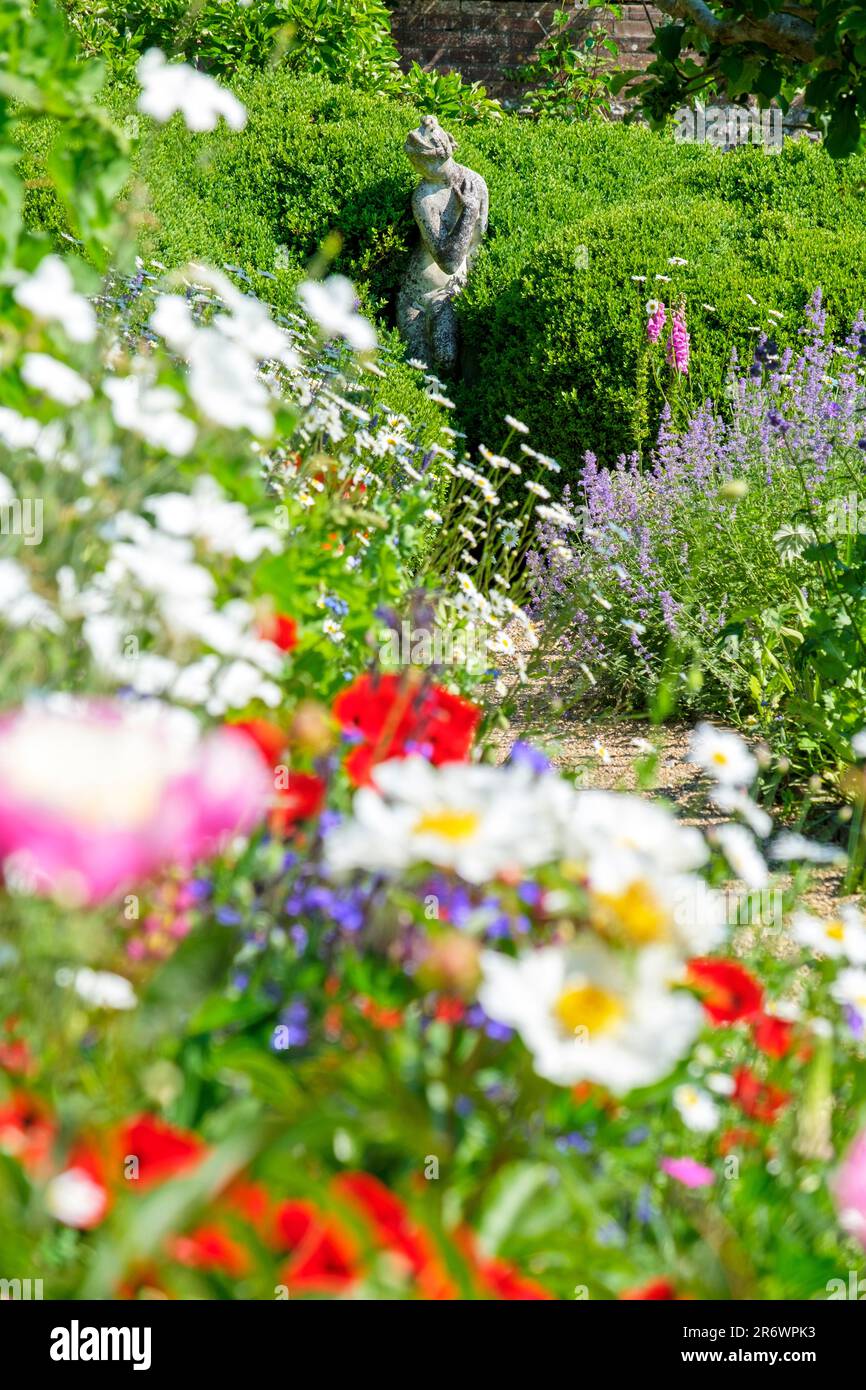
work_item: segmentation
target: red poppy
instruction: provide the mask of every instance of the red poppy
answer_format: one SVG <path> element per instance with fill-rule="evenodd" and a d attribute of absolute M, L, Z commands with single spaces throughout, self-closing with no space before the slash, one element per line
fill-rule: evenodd
<path fill-rule="evenodd" d="M 335 1004 L 327 1008 L 323 1016 L 323 1027 L 325 1035 L 329 1040 L 334 1041 L 340 1037 L 343 1020 L 343 1011 L 342 1006 Z"/>
<path fill-rule="evenodd" d="M 222 1201 L 227 1208 L 238 1215 L 249 1225 L 263 1235 L 270 1225 L 270 1216 L 271 1200 L 268 1192 L 261 1184 L 240 1178 L 234 1181 L 223 1194 Z"/>
<path fill-rule="evenodd" d="M 413 674 L 407 676 L 366 674 L 357 678 L 334 702 L 333 713 L 344 730 L 360 737 L 360 742 L 346 761 L 346 771 L 356 786 L 370 783 L 373 765 L 391 758 L 418 752 L 436 766 L 449 761 L 465 761 L 482 712 L 470 702 L 436 685 L 428 684 Z"/>
<path fill-rule="evenodd" d="M 326 784 L 321 778 L 312 773 L 298 772 L 289 772 L 286 779 L 287 785 L 277 791 L 275 805 L 270 814 L 269 823 L 272 834 L 284 834 L 299 821 L 317 816 L 321 810 L 325 800 Z"/>
<path fill-rule="evenodd" d="M 380 1005 L 367 996 L 360 996 L 357 1002 L 359 1012 L 372 1023 L 374 1027 L 385 1031 L 389 1031 L 399 1027 L 403 1021 L 403 1012 L 400 1008 Z"/>
<path fill-rule="evenodd" d="M 769 1083 L 762 1082 L 748 1067 L 741 1067 L 734 1074 L 735 1088 L 733 1099 L 749 1117 L 765 1123 L 773 1123 L 791 1099 L 791 1094 Z"/>
<path fill-rule="evenodd" d="M 47 1166 L 57 1131 L 57 1127 L 46 1105 L 38 1099 L 19 1092 L 12 1095 L 0 1108 L 0 1151 L 12 1156 L 27 1170 L 38 1170 Z"/>
<path fill-rule="evenodd" d="M 724 1131 L 719 1137 L 717 1146 L 720 1155 L 727 1156 L 734 1148 L 752 1148 L 757 1147 L 760 1141 L 757 1135 L 751 1130 L 736 1127 Z"/>
<path fill-rule="evenodd" d="M 317 1218 L 316 1210 L 311 1203 L 300 1200 L 289 1199 L 280 1203 L 274 1213 L 275 1242 L 280 1249 L 293 1250 L 299 1246 L 314 1226 Z"/>
<path fill-rule="evenodd" d="M 698 991 L 705 1011 L 713 1023 L 722 1025 L 753 1017 L 761 1009 L 763 998 L 761 986 L 744 967 L 733 961 L 707 958 L 696 958 L 688 961 L 688 978 Z"/>
<path fill-rule="evenodd" d="M 658 1278 L 644 1285 L 622 1292 L 618 1298 L 623 1301 L 678 1301 L 679 1296 L 673 1283 L 665 1278 Z"/>
<path fill-rule="evenodd" d="M 477 1261 L 477 1270 L 481 1277 L 483 1287 L 501 1300 L 514 1301 L 541 1301 L 552 1300 L 553 1295 L 540 1284 L 524 1276 L 512 1265 L 505 1261 L 496 1258 Z"/>
<path fill-rule="evenodd" d="M 0 1043 L 0 1068 L 14 1075 L 30 1075 L 36 1070 L 35 1062 L 26 1039 L 11 1039 Z"/>
<path fill-rule="evenodd" d="M 340 1293 L 352 1284 L 358 1275 L 357 1256 L 354 1243 L 333 1218 L 324 1218 L 310 1202 L 292 1199 L 281 1203 L 275 1214 L 277 1244 L 291 1251 L 291 1257 L 280 1275 L 280 1280 L 292 1289 Z"/>
<path fill-rule="evenodd" d="M 173 1237 L 169 1243 L 169 1254 L 173 1260 L 189 1268 L 210 1272 L 221 1272 L 235 1278 L 242 1277 L 250 1268 L 250 1260 L 247 1251 L 216 1224 L 205 1224 L 188 1234 Z"/>
<path fill-rule="evenodd" d="M 297 623 L 293 617 L 279 612 L 267 615 L 259 620 L 257 627 L 258 635 L 262 638 L 271 642 L 285 652 L 293 651 L 298 644 Z"/>
<path fill-rule="evenodd" d="M 481 1253 L 473 1232 L 465 1227 L 455 1233 L 455 1242 L 468 1261 L 482 1292 L 493 1295 L 497 1299 L 511 1301 L 544 1301 L 553 1299 L 552 1294 L 537 1282 L 526 1277 L 513 1265 L 499 1258 L 487 1256 Z"/>
<path fill-rule="evenodd" d="M 426 1300 L 437 1301 L 454 1297 L 455 1290 L 443 1267 L 435 1247 L 429 1235 L 413 1221 L 402 1201 L 377 1179 L 366 1173 L 348 1173 L 336 1178 L 334 1185 L 337 1192 L 359 1209 L 372 1226 L 379 1243 L 406 1262 L 416 1280 L 419 1291 Z"/>
<path fill-rule="evenodd" d="M 165 1181 L 195 1165 L 205 1154 L 204 1142 L 195 1134 L 175 1128 L 150 1114 L 143 1114 L 126 1122 L 119 1131 L 117 1138 L 123 1159 L 134 1157 L 138 1160 L 136 1181 L 141 1188 Z"/>
<path fill-rule="evenodd" d="M 267 720 L 253 719 L 234 723 L 228 727 L 239 730 L 255 744 L 272 773 L 281 768 L 280 783 L 286 784 L 276 786 L 269 821 L 271 833 L 283 835 L 299 821 L 316 816 L 321 810 L 325 800 L 326 784 L 321 778 L 311 773 L 287 770 L 281 760 L 284 756 L 288 740 L 285 731 Z"/>
<path fill-rule="evenodd" d="M 754 1041 L 759 1050 L 773 1058 L 780 1058 L 786 1055 L 790 1048 L 793 1034 L 793 1023 L 762 1012 L 753 1022 Z"/>
<path fill-rule="evenodd" d="M 453 1025 L 459 1023 L 464 1019 L 466 1012 L 466 1005 L 462 1000 L 451 997 L 443 997 L 436 1001 L 434 1013 L 435 1019 Z"/>
<path fill-rule="evenodd" d="M 270 770 L 279 765 L 287 747 L 287 737 L 286 732 L 270 721 L 258 718 L 233 722 L 227 727 L 240 731 L 252 741 L 261 753 Z"/>

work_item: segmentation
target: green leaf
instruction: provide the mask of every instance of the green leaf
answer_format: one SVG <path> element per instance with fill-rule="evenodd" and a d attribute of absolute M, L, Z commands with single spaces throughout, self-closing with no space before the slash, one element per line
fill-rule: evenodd
<path fill-rule="evenodd" d="M 552 1168 L 545 1164 L 525 1162 L 517 1162 L 509 1165 L 499 1173 L 490 1188 L 487 1201 L 480 1220 L 479 1233 L 486 1247 L 493 1253 L 499 1250 L 518 1225 L 527 1208 L 538 1194 L 550 1185 Z"/>

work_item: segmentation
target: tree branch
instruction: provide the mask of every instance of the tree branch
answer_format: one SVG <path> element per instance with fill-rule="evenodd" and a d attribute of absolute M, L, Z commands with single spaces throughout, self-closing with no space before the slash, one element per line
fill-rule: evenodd
<path fill-rule="evenodd" d="M 656 7 L 669 17 L 683 20 L 696 27 L 716 43 L 727 46 L 745 43 L 760 43 L 783 56 L 809 63 L 816 59 L 816 32 L 814 26 L 797 15 L 782 13 L 771 14 L 764 18 L 744 17 L 737 20 L 721 20 L 704 0 L 655 0 Z"/>

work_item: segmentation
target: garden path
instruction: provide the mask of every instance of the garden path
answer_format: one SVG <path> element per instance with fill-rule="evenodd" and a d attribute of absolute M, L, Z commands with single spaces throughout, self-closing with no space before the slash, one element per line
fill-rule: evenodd
<path fill-rule="evenodd" d="M 651 742 L 660 753 L 653 786 L 638 792 L 649 799 L 661 799 L 672 805 L 682 822 L 708 830 L 729 818 L 711 806 L 706 795 L 708 780 L 687 758 L 692 723 L 674 722 L 655 727 L 645 718 L 612 713 L 581 714 L 567 709 L 563 677 L 545 670 L 543 675 L 528 679 L 522 687 L 515 712 L 507 730 L 496 731 L 490 736 L 498 761 L 504 761 L 514 743 L 523 738 L 542 750 L 554 766 L 566 772 L 580 773 L 583 785 L 606 790 L 637 791 L 636 763 L 641 757 L 640 741 Z M 836 916 L 841 902 L 858 900 L 856 895 L 842 895 L 842 871 L 832 867 L 815 867 L 812 886 L 803 899 L 810 910 L 824 917 Z M 523 629 L 516 622 L 507 629 L 518 650 L 530 655 Z M 731 887 L 738 886 L 738 880 L 731 879 Z"/>

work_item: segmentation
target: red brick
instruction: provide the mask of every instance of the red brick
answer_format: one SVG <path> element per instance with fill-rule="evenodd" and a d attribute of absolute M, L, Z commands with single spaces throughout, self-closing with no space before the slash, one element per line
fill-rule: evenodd
<path fill-rule="evenodd" d="M 557 3 L 535 3 L 531 0 L 399 0 L 392 13 L 392 28 L 405 67 L 414 59 L 426 67 L 460 71 L 467 81 L 482 81 L 494 94 L 516 88 L 503 77 L 503 70 L 526 61 L 551 27 Z M 622 18 L 611 25 L 620 46 L 620 61 L 627 67 L 644 68 L 651 59 L 647 56 L 653 32 L 644 4 L 624 4 Z M 577 15 L 575 38 L 585 28 L 603 22 L 609 30 L 612 18 L 588 10 Z M 649 7 L 649 16 L 658 23 L 660 16 L 655 7 Z"/>

